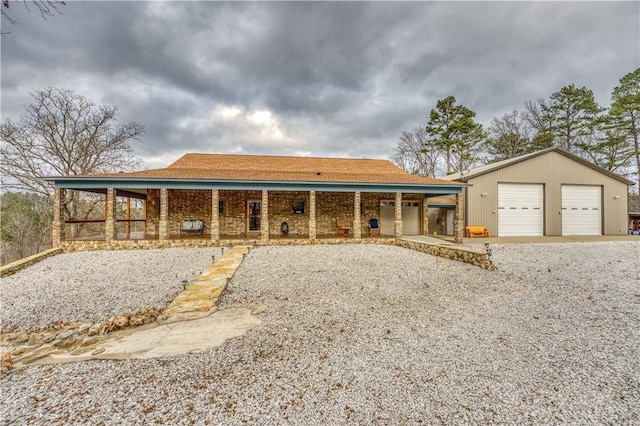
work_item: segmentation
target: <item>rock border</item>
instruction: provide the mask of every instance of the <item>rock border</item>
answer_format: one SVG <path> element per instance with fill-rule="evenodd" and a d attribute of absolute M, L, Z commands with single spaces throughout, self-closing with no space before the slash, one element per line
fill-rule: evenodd
<path fill-rule="evenodd" d="M 63 252 L 63 248 L 53 248 L 35 254 L 0 267 L 0 277 L 3 277 L 11 275 L 23 269 L 49 257 L 59 254 Z"/>

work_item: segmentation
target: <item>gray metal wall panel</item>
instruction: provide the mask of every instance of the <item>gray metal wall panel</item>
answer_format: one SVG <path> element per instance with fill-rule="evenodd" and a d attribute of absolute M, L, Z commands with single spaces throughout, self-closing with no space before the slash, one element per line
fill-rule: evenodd
<path fill-rule="evenodd" d="M 555 152 L 548 153 L 468 180 L 473 186 L 468 189 L 467 206 L 467 224 L 487 226 L 491 235 L 497 235 L 498 228 L 497 219 L 497 183 L 544 183 L 545 235 L 561 235 L 561 184 L 603 185 L 603 234 L 608 235 L 625 235 L 627 231 L 627 186 L 622 182 L 606 175 Z M 484 193 L 488 194 L 484 197 L 480 197 Z M 620 195 L 619 199 L 613 198 Z"/>

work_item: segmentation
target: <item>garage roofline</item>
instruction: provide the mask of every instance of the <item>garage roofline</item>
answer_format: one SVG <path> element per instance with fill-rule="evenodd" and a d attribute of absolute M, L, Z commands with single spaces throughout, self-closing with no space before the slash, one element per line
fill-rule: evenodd
<path fill-rule="evenodd" d="M 477 177 L 527 160 L 551 152 L 556 152 L 595 170 L 612 178 L 620 181 L 630 186 L 635 185 L 635 182 L 612 172 L 573 154 L 559 147 L 551 147 L 536 152 L 489 164 L 475 168 L 466 173 L 456 173 L 444 177 L 441 179 L 467 182 L 468 179 Z"/>

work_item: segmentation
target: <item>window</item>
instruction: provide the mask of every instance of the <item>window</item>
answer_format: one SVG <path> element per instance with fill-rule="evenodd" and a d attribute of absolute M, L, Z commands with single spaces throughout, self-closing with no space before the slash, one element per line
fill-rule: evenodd
<path fill-rule="evenodd" d="M 218 212 L 219 214 L 223 214 L 224 212 L 224 202 L 223 200 L 219 200 L 218 205 Z"/>
<path fill-rule="evenodd" d="M 293 214 L 304 214 L 305 210 L 305 201 L 292 201 L 291 209 Z"/>

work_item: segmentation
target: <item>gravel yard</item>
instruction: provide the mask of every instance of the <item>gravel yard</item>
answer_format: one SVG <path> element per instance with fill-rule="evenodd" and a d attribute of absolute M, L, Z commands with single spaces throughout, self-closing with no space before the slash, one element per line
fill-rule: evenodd
<path fill-rule="evenodd" d="M 14 275 L 2 278 L 0 286 L 0 323 L 2 331 L 9 332 L 19 329 L 41 329 L 53 323 L 69 321 L 99 322 L 111 317 L 152 307 L 165 308 L 183 289 L 183 280 L 190 281 L 197 277 L 203 269 L 212 263 L 212 255 L 220 256 L 221 250 L 217 248 L 176 248 L 163 250 L 113 251 L 91 251 L 63 254 L 48 258 Z"/>
<path fill-rule="evenodd" d="M 491 271 L 391 246 L 362 245 L 255 248 L 247 257 L 219 302 L 220 309 L 257 303 L 265 305 L 259 326 L 209 352 L 159 359 L 87 362 L 35 367 L 1 377 L 0 416 L 2 424 L 255 424 L 561 424 L 639 424 L 640 416 L 640 242 L 603 243 L 519 244 L 492 247 L 498 271 Z"/>

